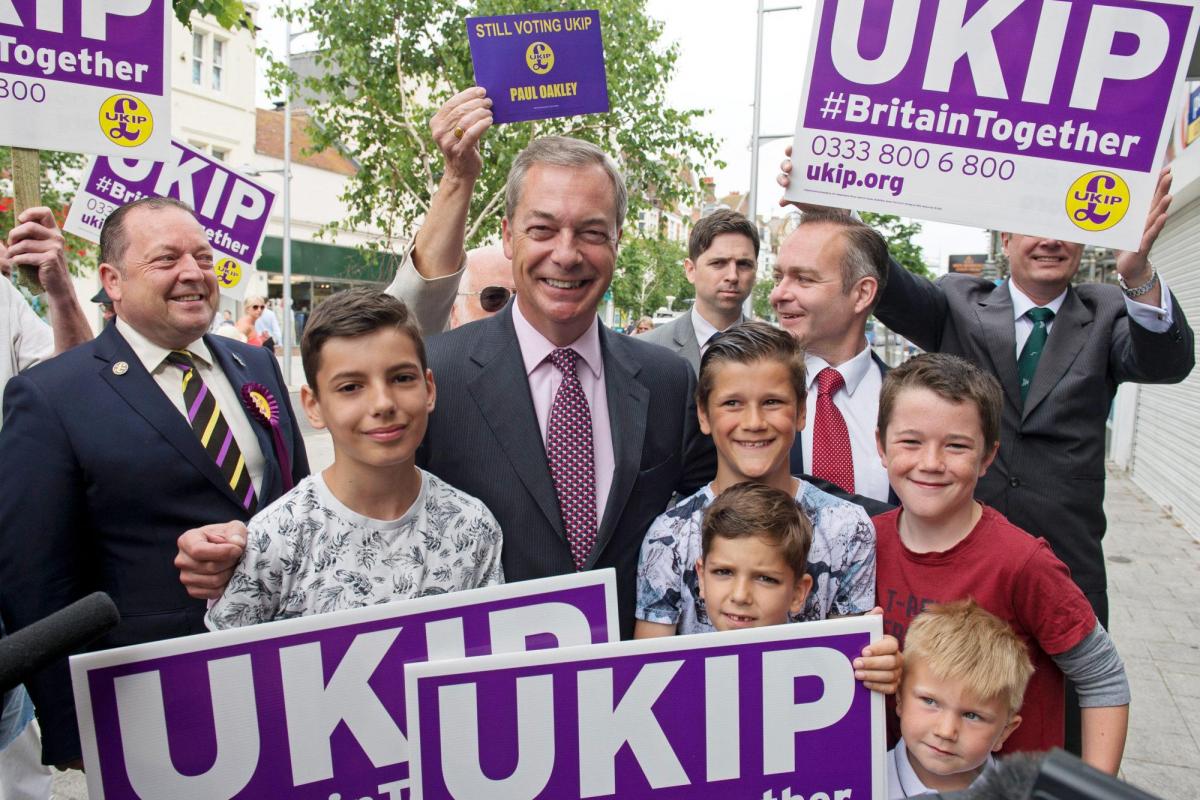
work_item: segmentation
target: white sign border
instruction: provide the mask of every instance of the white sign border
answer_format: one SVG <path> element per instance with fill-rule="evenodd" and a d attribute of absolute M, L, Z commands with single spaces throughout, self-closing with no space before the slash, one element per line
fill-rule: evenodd
<path fill-rule="evenodd" d="M 421 766 L 418 682 L 428 678 L 473 673 L 477 674 L 525 666 L 538 666 L 633 655 L 668 653 L 765 642 L 815 638 L 834 635 L 868 633 L 872 644 L 882 639 L 883 616 L 879 615 L 857 616 L 722 632 L 715 632 L 612 642 L 608 644 L 581 646 L 405 664 L 406 728 L 409 746 L 409 800 L 421 800 Z M 885 800 L 887 789 L 885 711 L 883 694 L 871 690 L 872 766 L 872 785 L 876 790 L 872 800 Z"/>
<path fill-rule="evenodd" d="M 615 569 L 606 568 L 423 597 L 264 623 L 258 625 L 215 631 L 71 656 L 69 661 L 78 725 L 89 795 L 93 800 L 104 800 L 103 782 L 95 732 L 94 717 L 87 679 L 89 671 L 125 664 L 203 651 L 399 617 L 595 586 L 604 587 L 609 642 L 619 642 Z"/>

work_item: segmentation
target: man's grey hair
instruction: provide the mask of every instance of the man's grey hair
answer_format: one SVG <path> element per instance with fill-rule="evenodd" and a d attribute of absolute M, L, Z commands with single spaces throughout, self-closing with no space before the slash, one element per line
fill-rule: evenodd
<path fill-rule="evenodd" d="M 858 281 L 866 277 L 874 278 L 877 284 L 877 291 L 870 311 L 878 304 L 886 287 L 889 264 L 889 256 L 886 240 L 874 229 L 857 219 L 836 211 L 815 210 L 805 212 L 801 218 L 800 226 L 821 224 L 834 226 L 841 230 L 843 243 L 842 277 L 843 293 L 848 293 Z"/>
<path fill-rule="evenodd" d="M 557 136 L 547 136 L 536 139 L 517 155 L 508 174 L 505 189 L 506 216 L 511 222 L 520 199 L 522 186 L 527 172 L 534 164 L 581 168 L 595 165 L 602 167 L 612 181 L 614 189 L 614 207 L 618 229 L 622 228 L 628 206 L 628 195 L 624 180 L 615 162 L 602 150 L 592 143 L 573 138 Z"/>

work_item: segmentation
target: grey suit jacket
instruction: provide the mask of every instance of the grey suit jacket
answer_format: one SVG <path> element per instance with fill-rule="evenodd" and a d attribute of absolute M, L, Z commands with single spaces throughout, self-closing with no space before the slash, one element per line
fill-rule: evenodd
<path fill-rule="evenodd" d="M 977 487 L 976 495 L 1029 533 L 1046 538 L 1085 593 L 1101 593 L 1107 588 L 1101 541 L 1107 525 L 1103 511 L 1105 423 L 1119 382 L 1169 383 L 1184 380 L 1194 365 L 1194 336 L 1177 301 L 1173 301 L 1173 326 L 1163 334 L 1152 333 L 1129 319 L 1122 292 L 1115 286 L 1089 283 L 1071 288 L 1054 322 L 1026 401 L 1022 406 L 1017 373 L 1013 307 L 1007 285 L 953 273 L 932 284 L 891 262 L 887 286 L 875 314 L 881 321 L 925 350 L 960 355 L 997 376 L 1004 390 L 1000 452 Z"/>
<path fill-rule="evenodd" d="M 418 460 L 420 464 L 451 484 L 482 500 L 499 521 L 504 535 L 502 560 L 507 581 L 517 581 L 575 571 L 567 541 L 523 362 L 514 327 L 511 304 L 494 316 L 430 338 L 427 342 L 428 360 L 438 385 L 438 398 Z M 653 518 L 664 511 L 674 491 L 689 494 L 713 476 L 711 440 L 699 433 L 693 402 L 695 377 L 681 360 L 663 349 L 599 327 L 605 374 L 605 384 L 614 448 L 615 472 L 595 545 L 585 568 L 616 568 L 622 636 L 632 633 L 636 570 L 642 539 Z"/>
<path fill-rule="evenodd" d="M 641 340 L 668 348 L 680 355 L 692 366 L 693 373 L 698 375 L 701 357 L 700 349 L 697 343 L 690 310 L 670 322 L 660 326 L 640 336 Z"/>

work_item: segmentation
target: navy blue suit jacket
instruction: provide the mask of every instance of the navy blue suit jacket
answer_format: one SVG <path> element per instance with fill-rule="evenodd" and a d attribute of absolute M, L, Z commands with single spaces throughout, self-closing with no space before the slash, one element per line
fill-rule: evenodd
<path fill-rule="evenodd" d="M 107 327 L 98 338 L 34 367 L 9 381 L 4 393 L 4 423 L 0 435 L 0 609 L 9 632 L 17 631 L 97 589 L 110 594 L 121 613 L 121 624 L 89 647 L 97 650 L 203 632 L 204 601 L 189 598 L 173 563 L 177 537 L 187 528 L 249 517 L 185 420 L 113 325 Z M 249 381 L 266 385 L 280 403 L 282 434 L 289 451 L 293 481 L 309 473 L 304 446 L 276 360 L 267 350 L 208 335 L 204 342 L 236 391 Z M 62 764 L 81 755 L 67 660 L 63 659 L 26 682 L 42 724 L 44 761 Z M 281 496 L 283 484 L 281 468 L 267 429 L 253 422 L 266 463 L 259 499 L 260 508 Z M 128 368 L 119 376 L 112 367 L 122 361 Z M 221 409 L 227 415 L 244 411 Z"/>

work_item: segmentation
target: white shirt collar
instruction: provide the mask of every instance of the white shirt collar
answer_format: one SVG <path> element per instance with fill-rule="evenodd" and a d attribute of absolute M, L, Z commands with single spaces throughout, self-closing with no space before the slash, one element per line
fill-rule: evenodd
<path fill-rule="evenodd" d="M 1031 309 L 1039 307 L 1047 308 L 1057 314 L 1065 301 L 1067 289 L 1047 304 L 1041 307 L 1025 294 L 1010 277 L 1007 282 L 1009 291 L 1012 301 L 1014 316 L 1014 320 L 1020 319 Z"/>
<path fill-rule="evenodd" d="M 116 321 L 116 329 L 128 343 L 148 373 L 152 374 L 160 367 L 171 350 L 163 347 L 151 341 L 122 318 L 118 317 Z M 214 363 L 209 349 L 200 337 L 184 348 L 205 366 L 210 366 Z"/>
<path fill-rule="evenodd" d="M 865 345 L 862 350 L 852 358 L 835 368 L 842 376 L 847 394 L 852 397 L 859 385 L 872 367 L 872 360 L 871 348 Z M 828 362 L 819 356 L 810 353 L 805 356 L 807 386 L 811 394 L 816 383 L 818 372 L 830 366 Z"/>
<path fill-rule="evenodd" d="M 519 303 L 513 302 L 512 307 L 512 317 L 527 376 L 543 363 L 557 347 L 538 331 L 522 314 Z M 578 339 L 565 346 L 575 350 L 598 380 L 602 372 L 603 365 L 598 328 L 599 318 L 593 314 L 590 326 Z"/>
<path fill-rule="evenodd" d="M 900 739 L 890 755 L 894 759 L 893 766 L 898 777 L 899 787 L 891 787 L 894 789 L 898 788 L 902 792 L 899 796 L 907 798 L 918 796 L 935 791 L 926 787 L 917 775 L 908 757 L 904 740 Z M 995 766 L 994 756 L 989 753 L 980 776 Z"/>
<path fill-rule="evenodd" d="M 700 349 L 704 349 L 713 335 L 723 331 L 718 329 L 705 318 L 698 310 L 694 303 L 690 313 L 697 343 Z M 738 321 L 733 324 L 735 325 L 744 321 L 744 316 L 739 315 Z"/>

